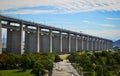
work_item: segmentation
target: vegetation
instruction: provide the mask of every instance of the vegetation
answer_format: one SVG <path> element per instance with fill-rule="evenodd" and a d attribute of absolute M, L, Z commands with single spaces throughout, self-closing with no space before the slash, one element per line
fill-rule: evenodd
<path fill-rule="evenodd" d="M 1 69 L 0 71 L 3 70 L 19 69 L 20 72 L 25 72 L 29 69 L 33 69 L 31 71 L 31 73 L 38 75 L 39 74 L 43 75 L 48 72 L 49 76 L 50 75 L 52 74 L 53 64 L 54 61 L 57 62 L 61 60 L 59 56 L 58 55 L 58 54 L 47 53 L 43 53 L 42 51 L 42 53 L 26 54 L 26 53 L 22 55 L 17 54 L 13 53 L 9 54 L 10 53 L 2 52 L 4 53 L 0 55 L 0 69 Z M 1 72 L 0 75 L 2 76 Z M 7 76 L 9 75 L 4 75 Z M 5 72 L 7 72 L 6 70 Z M 12 76 L 14 76 L 13 74 Z"/>
<path fill-rule="evenodd" d="M 101 52 L 74 52 L 70 54 L 68 58 L 69 60 L 78 71 L 81 75 L 83 73 L 84 76 L 119 76 L 118 74 L 120 70 L 120 52 L 103 51 Z"/>
<path fill-rule="evenodd" d="M 17 69 L 13 69 L 15 70 L 0 70 L 0 76 L 35 76 L 35 74 L 31 74 L 30 72 L 32 71 L 30 70 L 25 71 L 27 72 L 21 72 Z"/>

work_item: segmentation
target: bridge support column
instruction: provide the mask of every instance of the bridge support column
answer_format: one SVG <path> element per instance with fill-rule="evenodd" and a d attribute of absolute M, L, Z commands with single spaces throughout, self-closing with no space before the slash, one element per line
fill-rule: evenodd
<path fill-rule="evenodd" d="M 24 53 L 23 44 L 23 25 L 24 24 L 20 23 L 20 53 L 23 54 Z"/>
<path fill-rule="evenodd" d="M 54 33 L 52 39 L 52 49 L 53 51 L 60 52 L 60 36 L 59 35 Z"/>
<path fill-rule="evenodd" d="M 75 36 L 75 41 L 76 51 L 78 51 L 78 39 L 76 34 Z"/>
<path fill-rule="evenodd" d="M 62 32 L 60 32 L 60 52 L 62 52 Z"/>
<path fill-rule="evenodd" d="M 36 32 L 27 32 L 26 30 L 25 35 L 25 51 L 28 53 L 32 53 L 37 52 L 37 36 Z"/>
<path fill-rule="evenodd" d="M 101 50 L 103 50 L 103 40 L 101 40 Z"/>
<path fill-rule="evenodd" d="M 0 21 L 0 54 L 2 54 L 2 29 L 1 18 Z"/>
<path fill-rule="evenodd" d="M 82 52 L 84 49 L 84 39 L 82 35 L 81 37 L 81 46 Z"/>
<path fill-rule="evenodd" d="M 39 54 L 40 50 L 40 34 L 41 30 L 39 26 L 37 26 L 37 51 Z"/>
<path fill-rule="evenodd" d="M 91 46 L 90 44 L 91 47 L 92 52 L 93 50 L 93 39 L 91 37 Z"/>
<path fill-rule="evenodd" d="M 22 54 L 24 53 L 23 48 L 23 26 L 21 22 L 20 27 L 20 28 L 15 30 L 11 29 L 7 29 L 7 51 L 9 52 L 13 52 L 17 53 Z"/>
<path fill-rule="evenodd" d="M 69 45 L 68 51 L 71 52 L 71 37 L 69 33 L 68 36 L 68 47 Z"/>
<path fill-rule="evenodd" d="M 82 49 L 82 43 L 81 45 L 82 41 L 81 43 L 81 37 L 80 36 L 77 38 L 78 40 L 77 44 L 78 42 L 78 51 L 81 51 Z"/>
<path fill-rule="evenodd" d="M 97 47 L 98 47 L 97 43 L 97 39 L 95 39 L 95 51 L 97 51 Z"/>
<path fill-rule="evenodd" d="M 50 53 L 52 53 L 52 30 L 49 30 L 50 40 Z"/>
<path fill-rule="evenodd" d="M 89 49 L 89 37 L 87 37 L 87 52 Z"/>

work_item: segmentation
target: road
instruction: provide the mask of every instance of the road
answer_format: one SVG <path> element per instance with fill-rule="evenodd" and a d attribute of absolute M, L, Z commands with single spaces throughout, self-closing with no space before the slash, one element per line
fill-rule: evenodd
<path fill-rule="evenodd" d="M 60 62 L 54 63 L 53 74 L 52 76 L 80 76 L 77 72 L 73 67 L 74 66 L 70 65 L 72 64 L 67 61 L 62 61 Z"/>

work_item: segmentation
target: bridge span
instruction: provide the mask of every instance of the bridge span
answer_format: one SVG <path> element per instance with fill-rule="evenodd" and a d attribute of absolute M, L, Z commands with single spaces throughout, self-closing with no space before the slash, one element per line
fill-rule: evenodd
<path fill-rule="evenodd" d="M 90 35 L 81 33 L 68 30 L 54 27 L 49 26 L 42 24 L 32 22 L 14 18 L 1 15 L 0 16 L 0 55 L 2 52 L 2 28 L 6 28 L 7 30 L 7 40 L 6 44 L 7 46 L 6 50 L 9 52 L 13 52 L 17 53 L 22 54 L 25 52 L 31 53 L 34 52 L 54 52 L 52 51 L 65 52 L 77 51 L 88 50 L 107 50 L 112 48 L 112 40 L 107 39 Z M 24 49 L 23 46 L 23 35 L 25 35 L 24 40 Z"/>

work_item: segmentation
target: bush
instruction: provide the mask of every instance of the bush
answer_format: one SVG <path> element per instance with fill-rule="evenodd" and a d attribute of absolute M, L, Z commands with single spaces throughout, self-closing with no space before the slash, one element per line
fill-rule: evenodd
<path fill-rule="evenodd" d="M 56 52 L 55 57 L 55 58 L 54 62 L 58 62 L 62 61 L 62 60 L 58 54 Z"/>
<path fill-rule="evenodd" d="M 43 64 L 42 65 L 40 60 L 36 61 L 33 68 L 31 73 L 39 75 L 37 74 L 41 73 L 41 75 L 44 75 L 46 72 L 46 70 Z"/>

